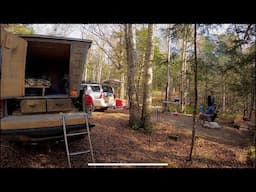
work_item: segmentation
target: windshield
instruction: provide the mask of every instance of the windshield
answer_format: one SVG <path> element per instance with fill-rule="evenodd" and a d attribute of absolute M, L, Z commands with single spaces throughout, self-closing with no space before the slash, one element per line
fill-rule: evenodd
<path fill-rule="evenodd" d="M 100 92 L 100 86 L 91 86 L 92 91 L 95 92 Z"/>
<path fill-rule="evenodd" d="M 113 91 L 112 87 L 106 86 L 101 87 L 103 88 L 103 92 L 113 93 Z"/>

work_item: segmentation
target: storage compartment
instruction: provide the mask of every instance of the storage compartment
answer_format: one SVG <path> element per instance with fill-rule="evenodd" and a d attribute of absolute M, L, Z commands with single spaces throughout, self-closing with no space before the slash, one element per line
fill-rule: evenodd
<path fill-rule="evenodd" d="M 64 111 L 68 111 L 72 110 L 72 103 L 71 99 L 47 99 L 47 111 L 49 112 Z"/>
<path fill-rule="evenodd" d="M 71 44 L 63 43 L 50 42 L 34 41 L 28 41 L 27 54 L 26 58 L 25 73 L 25 79 L 30 80 L 31 84 L 30 86 L 26 86 L 25 96 L 54 95 L 65 94 L 69 94 L 69 88 L 68 84 L 69 80 L 69 70 L 70 54 L 70 50 Z M 47 80 L 50 82 L 50 86 L 44 84 L 43 80 Z M 39 90 L 40 87 L 43 90 Z"/>
<path fill-rule="evenodd" d="M 30 100 L 21 100 L 20 105 L 22 114 L 23 113 L 35 113 L 46 112 L 46 101 L 41 99 L 32 99 Z"/>

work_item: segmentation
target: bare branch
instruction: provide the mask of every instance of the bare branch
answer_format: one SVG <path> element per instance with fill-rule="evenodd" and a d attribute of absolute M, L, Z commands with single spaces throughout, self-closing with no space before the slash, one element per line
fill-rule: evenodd
<path fill-rule="evenodd" d="M 244 39 L 247 39 L 249 36 L 249 32 L 252 26 L 252 24 L 249 24 L 246 30 L 244 35 Z"/>

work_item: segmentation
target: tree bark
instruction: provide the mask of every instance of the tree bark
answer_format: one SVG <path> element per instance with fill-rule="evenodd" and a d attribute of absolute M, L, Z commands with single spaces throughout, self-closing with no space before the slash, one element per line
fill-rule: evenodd
<path fill-rule="evenodd" d="M 102 62 L 103 64 L 102 59 L 102 53 L 98 52 L 96 56 L 97 57 L 95 61 L 95 64 L 93 66 L 93 73 L 92 80 L 95 82 L 99 82 L 101 81 L 102 65 L 103 65 Z"/>
<path fill-rule="evenodd" d="M 145 74 L 144 69 L 145 71 L 144 67 L 145 61 L 145 55 L 139 63 L 141 64 L 138 65 L 139 69 L 138 75 L 137 78 L 137 93 L 141 93 L 142 92 L 141 90 L 141 86 L 143 90 L 143 82 L 142 84 L 141 80 L 143 77 L 144 72 Z M 140 102 L 144 99 L 142 98 L 141 100 L 141 96 L 142 97 L 144 96 L 138 95 L 139 98 L 138 99 L 139 103 L 142 103 Z M 145 54 L 146 56 L 146 53 Z"/>
<path fill-rule="evenodd" d="M 195 140 L 195 122 L 197 110 L 197 96 L 198 98 L 197 91 L 197 42 L 196 44 L 197 38 L 197 27 L 195 23 L 194 25 L 194 91 L 195 93 L 194 98 L 195 96 L 194 101 L 193 119 L 192 136 L 191 148 L 189 156 L 189 159 L 191 162 L 192 158 L 193 151 Z"/>
<path fill-rule="evenodd" d="M 98 69 L 96 74 L 97 78 L 96 81 L 100 83 L 101 82 L 102 70 L 103 66 L 103 62 L 100 60 L 99 59 L 98 65 Z"/>
<path fill-rule="evenodd" d="M 87 80 L 88 68 L 87 64 L 84 64 L 83 74 L 82 79 L 84 81 L 86 81 Z"/>
<path fill-rule="evenodd" d="M 253 110 L 255 110 L 255 102 L 254 104 L 255 100 L 255 95 L 254 88 L 253 86 L 252 91 L 251 98 L 249 112 L 249 120 L 252 120 L 253 116 L 252 118 Z"/>
<path fill-rule="evenodd" d="M 185 48 L 184 43 L 184 38 L 182 41 L 182 59 L 181 68 L 181 72 L 180 87 L 180 97 L 181 109 L 182 112 L 183 108 L 183 89 L 184 91 L 183 83 L 184 85 L 183 80 L 184 82 L 183 78 L 183 75 L 184 71 L 183 73 L 184 63 L 184 48 L 185 50 L 184 46 Z"/>
<path fill-rule="evenodd" d="M 222 111 L 225 112 L 226 110 L 226 82 L 225 81 L 224 74 L 222 74 L 222 83 L 223 81 L 222 86 L 223 87 L 222 94 Z"/>
<path fill-rule="evenodd" d="M 154 51 L 153 42 L 153 36 L 154 26 L 153 24 L 149 24 L 148 27 L 148 34 L 147 45 L 144 62 L 144 70 L 143 89 L 143 102 L 141 119 L 142 121 L 142 126 L 144 129 L 145 130 L 149 130 L 152 128 L 151 117 L 152 97 L 152 90 L 153 70 L 153 56 Z"/>
<path fill-rule="evenodd" d="M 129 115 L 129 126 L 134 129 L 138 129 L 140 125 L 140 118 L 138 115 L 140 110 L 139 109 L 136 92 L 136 58 L 137 60 L 136 51 L 135 26 L 132 24 L 125 24 L 126 47 L 127 57 L 127 61 L 128 67 L 127 71 L 128 85 Z"/>
<path fill-rule="evenodd" d="M 170 89 L 170 82 L 171 78 L 170 73 L 170 64 L 169 66 L 171 50 L 170 49 L 171 41 L 169 35 L 171 34 L 168 34 L 167 38 L 168 48 L 167 63 L 167 77 L 166 88 L 165 97 L 165 101 L 169 101 Z M 167 102 L 165 105 L 164 103 L 164 111 L 169 111 Z"/>
<path fill-rule="evenodd" d="M 191 82 L 190 75 L 188 79 L 188 83 L 189 97 L 189 104 L 190 106 L 192 102 L 191 91 Z"/>
<path fill-rule="evenodd" d="M 207 103 L 208 93 L 208 66 L 207 65 L 203 67 L 205 67 L 205 92 L 204 103 L 208 104 Z"/>
<path fill-rule="evenodd" d="M 120 99 L 123 99 L 121 100 L 125 99 L 125 74 L 123 71 L 121 74 L 121 78 L 120 93 Z"/>
<path fill-rule="evenodd" d="M 187 91 L 186 80 L 187 68 L 186 55 L 187 45 L 187 41 L 186 28 L 185 30 L 185 36 L 183 40 L 183 49 L 182 60 L 181 77 L 181 110 L 183 113 L 185 109 L 185 105 L 187 104 Z"/>

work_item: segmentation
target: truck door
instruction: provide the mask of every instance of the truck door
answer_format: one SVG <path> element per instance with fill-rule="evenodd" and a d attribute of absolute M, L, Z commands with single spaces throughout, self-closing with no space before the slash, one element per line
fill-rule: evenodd
<path fill-rule="evenodd" d="M 71 46 L 70 55 L 70 91 L 73 92 L 79 93 L 80 83 L 82 79 L 83 66 L 85 62 L 88 49 L 89 45 L 72 44 Z"/>
<path fill-rule="evenodd" d="M 2 59 L 0 67 L 1 78 L 0 81 L 1 85 L 0 90 L 0 95 L 1 99 L 8 98 L 10 98 L 20 96 L 24 96 L 25 73 L 26 54 L 27 46 L 27 42 L 23 39 L 16 36 L 12 34 L 7 32 L 1 28 L 1 34 L 0 32 L 1 38 L 1 47 L 0 45 Z"/>

